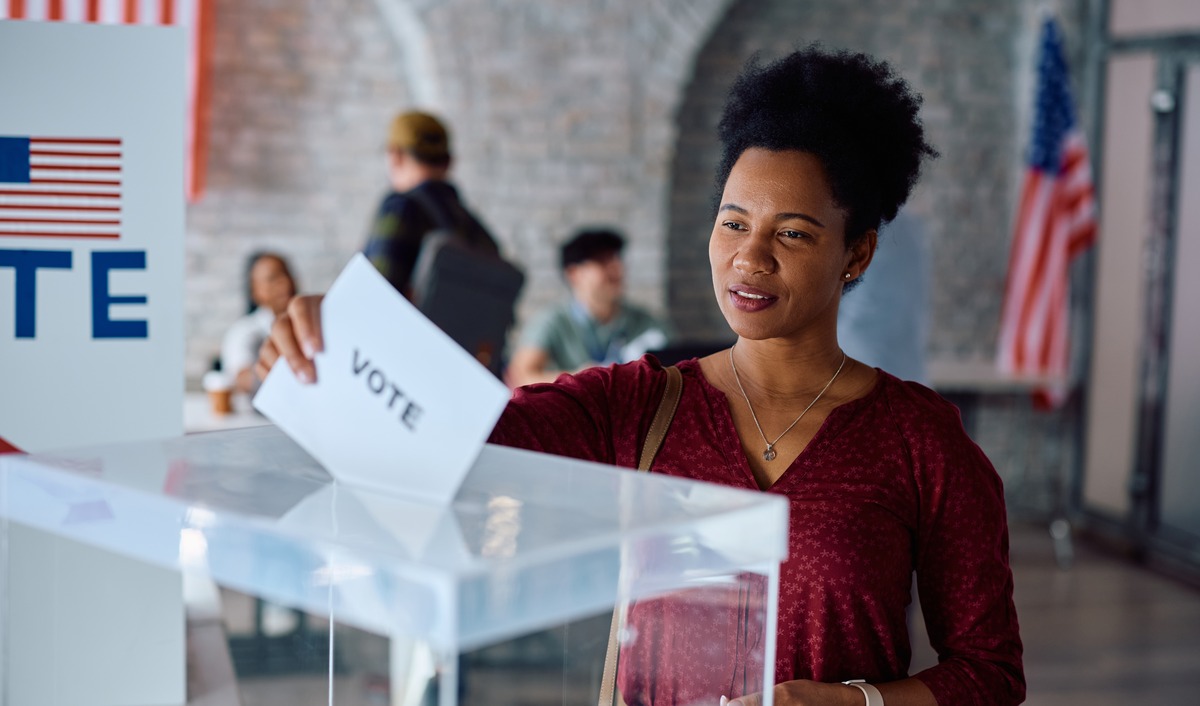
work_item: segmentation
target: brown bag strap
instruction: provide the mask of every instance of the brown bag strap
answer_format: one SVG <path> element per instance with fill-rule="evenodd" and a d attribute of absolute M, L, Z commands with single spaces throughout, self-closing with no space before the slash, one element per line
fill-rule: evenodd
<path fill-rule="evenodd" d="M 680 370 L 675 366 L 670 366 L 664 369 L 667 374 L 667 384 L 642 447 L 637 471 L 648 472 L 664 440 L 678 406 L 682 389 L 682 378 Z M 611 624 L 602 679 L 598 702 L 598 706 L 624 706 L 624 701 L 617 692 L 615 685 L 619 646 L 619 634 L 622 628 L 626 606 L 615 606 Z"/>
<path fill-rule="evenodd" d="M 616 670 L 619 646 L 619 633 L 621 629 L 623 606 L 616 606 L 612 616 L 603 672 L 598 701 L 598 706 L 616 706 L 615 695 Z"/>
<path fill-rule="evenodd" d="M 664 369 L 667 375 L 666 387 L 655 415 L 643 444 L 637 470 L 642 471 L 648 471 L 662 444 L 673 418 L 681 396 L 682 386 L 682 378 L 680 370 L 675 366 L 670 366 Z"/>

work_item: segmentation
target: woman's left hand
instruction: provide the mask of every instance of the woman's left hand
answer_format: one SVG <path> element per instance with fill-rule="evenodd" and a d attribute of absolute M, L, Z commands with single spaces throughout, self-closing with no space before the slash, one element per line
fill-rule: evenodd
<path fill-rule="evenodd" d="M 864 699 L 862 692 L 855 687 L 841 684 L 831 684 L 805 680 L 796 680 L 777 684 L 774 688 L 774 705 L 779 706 L 862 706 Z M 762 694 L 756 693 L 737 698 L 728 702 L 728 706 L 762 706 Z"/>

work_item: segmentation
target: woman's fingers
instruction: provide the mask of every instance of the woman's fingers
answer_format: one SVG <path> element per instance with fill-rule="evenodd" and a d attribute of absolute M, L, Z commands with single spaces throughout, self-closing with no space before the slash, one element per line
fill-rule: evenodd
<path fill-rule="evenodd" d="M 316 371 L 311 359 L 304 354 L 296 334 L 292 319 L 290 313 L 279 316 L 273 324 L 270 339 L 278 353 L 286 361 L 298 380 L 303 383 L 311 383 L 316 381 Z"/>
<path fill-rule="evenodd" d="M 320 318 L 323 295 L 310 295 L 293 298 L 289 303 L 287 312 L 292 324 L 295 338 L 298 342 L 301 350 L 307 359 L 311 360 L 315 354 L 323 350 L 323 341 Z"/>
<path fill-rule="evenodd" d="M 320 307 L 324 295 L 310 295 L 292 298 L 285 312 L 276 318 L 272 326 L 270 336 L 260 348 L 258 360 L 255 365 L 255 373 L 263 380 L 280 356 L 285 359 L 297 378 L 304 383 L 316 382 L 316 370 L 311 358 L 323 349 L 323 340 L 321 332 Z"/>
<path fill-rule="evenodd" d="M 260 381 L 265 379 L 271 368 L 280 355 L 269 337 L 261 346 L 258 355 L 259 356 L 254 366 L 254 374 Z"/>

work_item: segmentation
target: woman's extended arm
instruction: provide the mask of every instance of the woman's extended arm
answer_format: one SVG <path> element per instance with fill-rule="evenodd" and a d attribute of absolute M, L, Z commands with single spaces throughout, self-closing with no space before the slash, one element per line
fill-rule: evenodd
<path fill-rule="evenodd" d="M 570 379 L 560 385 L 535 387 L 519 390 L 501 418 L 490 440 L 495 443 L 613 464 L 613 435 L 644 434 L 644 430 L 614 430 L 609 425 L 608 400 L 612 383 L 611 371 L 594 370 L 584 379 Z M 317 379 L 312 357 L 323 349 L 321 314 L 322 294 L 293 297 L 284 313 L 275 319 L 270 336 L 260 349 L 254 372 L 263 380 L 279 358 L 284 358 L 300 382 L 311 383 Z M 642 373 L 656 379 L 650 386 L 651 394 L 661 394 L 662 383 L 655 372 Z M 642 423 L 641 415 L 634 415 L 631 424 Z M 627 398 L 630 394 L 624 391 L 620 397 Z M 644 383 L 639 377 L 632 383 Z"/>

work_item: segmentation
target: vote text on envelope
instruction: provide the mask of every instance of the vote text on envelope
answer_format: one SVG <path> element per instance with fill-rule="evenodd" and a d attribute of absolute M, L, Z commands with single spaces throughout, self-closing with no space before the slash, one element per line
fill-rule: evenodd
<path fill-rule="evenodd" d="M 254 406 L 314 456 L 339 482 L 448 503 L 483 446 L 510 395 L 506 386 L 405 300 L 361 254 L 355 256 L 330 288 L 322 304 L 323 352 L 316 354 L 317 383 L 301 384 L 281 357 L 254 398 Z"/>

